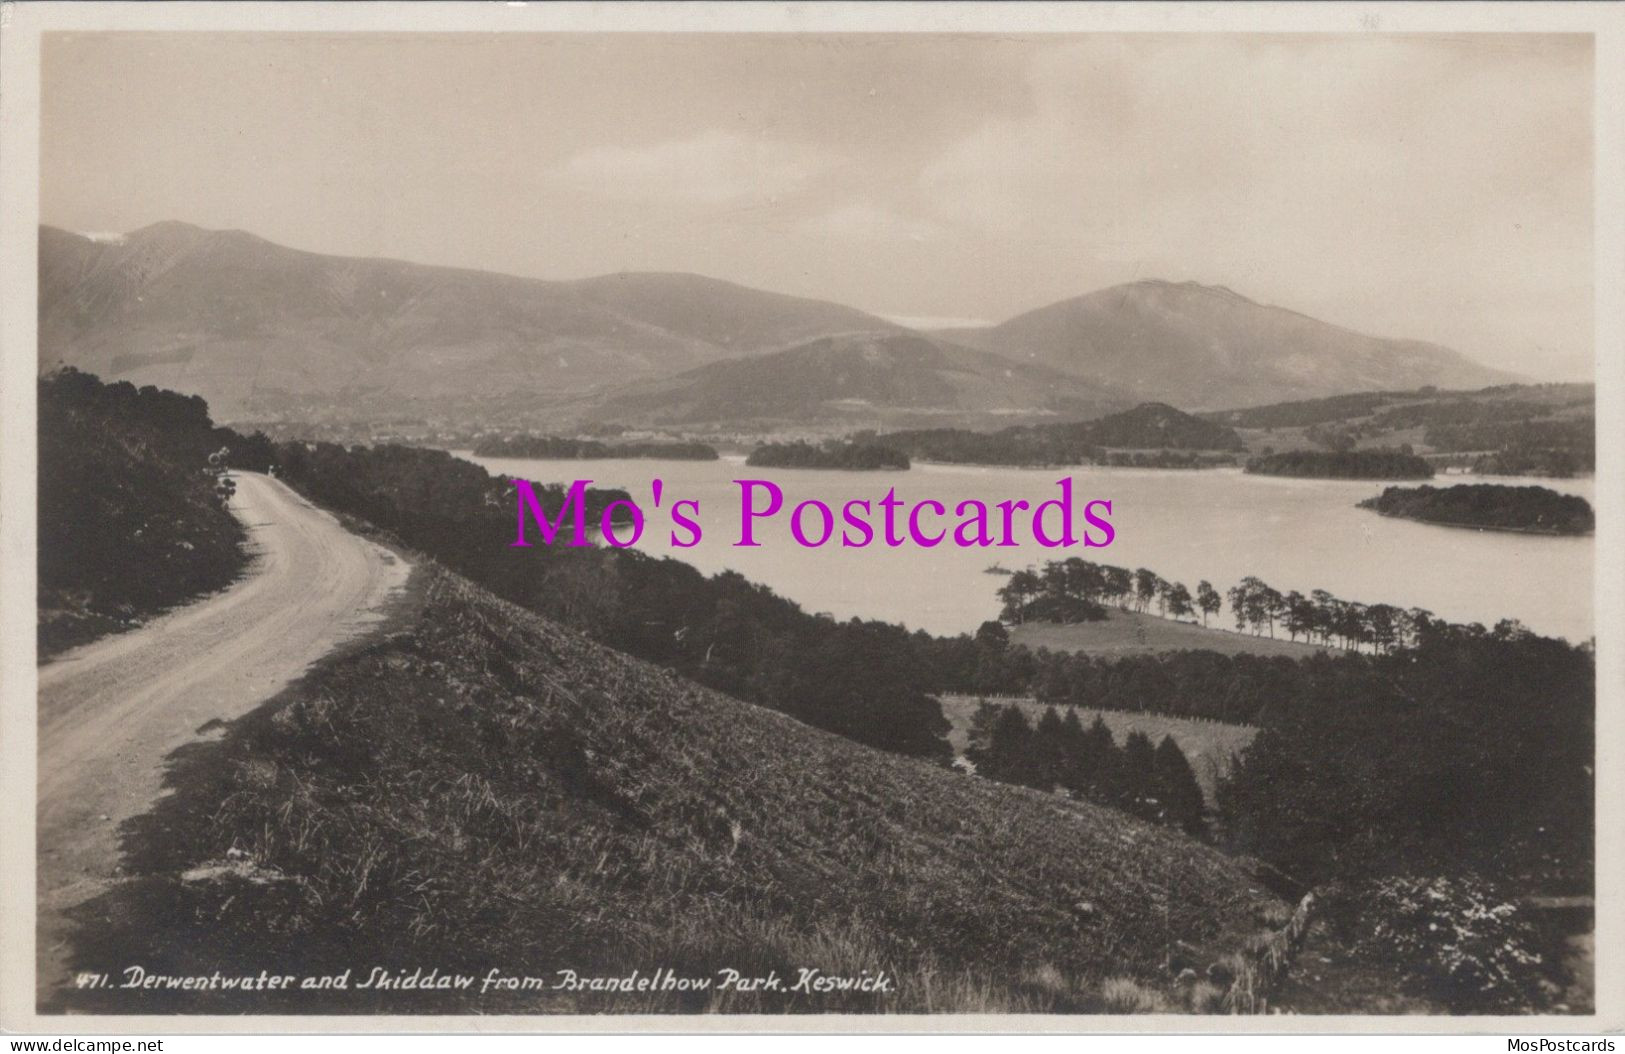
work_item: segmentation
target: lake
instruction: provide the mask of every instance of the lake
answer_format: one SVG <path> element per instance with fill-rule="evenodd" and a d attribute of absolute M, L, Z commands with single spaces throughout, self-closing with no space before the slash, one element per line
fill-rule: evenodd
<path fill-rule="evenodd" d="M 1514 617 L 1536 632 L 1581 641 L 1593 635 L 1593 539 L 1472 531 L 1383 517 L 1355 505 L 1390 484 L 1376 481 L 1313 480 L 1247 475 L 1239 470 L 1184 471 L 1117 468 L 1027 469 L 921 464 L 906 472 L 866 472 L 747 468 L 738 455 L 711 462 L 632 460 L 552 460 L 485 458 L 458 451 L 458 455 L 499 473 L 546 483 L 583 479 L 629 491 L 650 517 L 638 549 L 677 557 L 708 573 L 732 569 L 815 612 L 883 619 L 940 634 L 968 632 L 1000 611 L 995 592 L 1006 579 L 983 571 L 994 562 L 1012 569 L 1070 555 L 1131 568 L 1145 567 L 1192 588 L 1204 577 L 1222 592 L 1245 576 L 1254 574 L 1282 592 L 1325 589 L 1346 600 L 1424 608 L 1451 621 L 1493 623 Z M 803 548 L 790 535 L 787 515 L 796 502 L 817 498 L 837 511 L 849 499 L 879 500 L 891 486 L 910 504 L 931 497 L 950 507 L 967 498 L 994 504 L 1014 497 L 1035 504 L 1058 496 L 1057 479 L 1073 477 L 1075 508 L 1094 498 L 1111 500 L 1115 541 L 1106 548 L 1047 549 L 1029 538 L 1020 548 L 899 547 L 840 548 L 837 540 L 819 549 Z M 740 490 L 734 479 L 770 479 L 784 491 L 784 511 L 772 520 L 756 520 L 759 548 L 738 548 Z M 703 539 L 692 549 L 672 549 L 666 510 L 679 499 L 699 499 Z M 1494 482 L 1540 485 L 1593 500 L 1594 480 L 1498 479 Z M 651 511 L 650 480 L 664 480 L 662 508 Z M 1441 476 L 1438 485 L 1487 479 Z"/>

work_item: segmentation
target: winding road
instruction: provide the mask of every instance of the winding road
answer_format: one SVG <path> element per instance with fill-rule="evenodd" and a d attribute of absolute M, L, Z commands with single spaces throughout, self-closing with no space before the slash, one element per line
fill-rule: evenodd
<path fill-rule="evenodd" d="M 101 639 L 66 653 L 40 669 L 38 696 L 38 986 L 41 993 L 64 980 L 67 933 L 63 912 L 99 893 L 119 871 L 118 827 L 127 819 L 145 813 L 161 795 L 166 756 L 183 745 L 208 738 L 203 726 L 240 717 L 280 692 L 317 660 L 378 624 L 404 589 L 411 567 L 394 553 L 353 533 L 272 477 L 239 472 L 231 510 L 247 525 L 252 562 L 239 582 L 130 632 Z"/>

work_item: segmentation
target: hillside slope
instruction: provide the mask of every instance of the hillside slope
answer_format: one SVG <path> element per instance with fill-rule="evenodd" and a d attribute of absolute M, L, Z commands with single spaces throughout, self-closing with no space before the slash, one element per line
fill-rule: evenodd
<path fill-rule="evenodd" d="M 704 366 L 669 378 L 640 383 L 611 393 L 594 413 L 599 419 L 642 423 L 713 424 L 824 424 L 851 427 L 895 427 L 906 424 L 960 426 L 1063 417 L 1074 419 L 1096 417 L 1128 405 L 1125 397 L 1106 387 L 1044 367 L 1026 365 L 913 333 L 881 333 L 826 337 L 771 354 Z"/>
<path fill-rule="evenodd" d="M 550 281 L 380 259 L 347 258 L 293 250 L 240 231 L 210 231 L 175 221 L 151 225 L 116 241 L 96 241 L 48 226 L 40 229 L 40 362 L 46 368 L 62 363 L 114 378 L 202 394 L 224 419 L 333 413 L 431 413 L 515 404 L 604 381 L 671 372 L 723 358 L 780 348 L 823 334 L 896 328 L 883 320 L 840 305 L 764 292 L 690 274 L 626 274 L 575 281 Z"/>
<path fill-rule="evenodd" d="M 134 954 L 153 972 L 207 973 L 254 949 L 253 962 L 293 974 L 367 965 L 553 977 L 560 969 L 613 977 L 665 967 L 682 976 L 713 977 L 724 967 L 794 980 L 802 968 L 852 975 L 884 970 L 898 986 L 890 994 L 698 991 L 685 994 L 345 992 L 234 995 L 120 994 L 122 1008 L 269 1009 L 317 1005 L 337 1009 L 716 1010 L 1100 1010 L 1103 979 L 1126 976 L 1166 988 L 1168 956 L 1202 970 L 1280 911 L 1233 861 L 1175 833 L 1107 810 L 990 782 L 862 747 L 610 651 L 430 566 L 417 627 L 321 668 L 260 714 L 236 724 L 217 748 L 180 760 L 175 794 L 133 832 L 145 849 L 129 862 L 137 880 L 86 910 L 107 932 L 99 957 Z"/>
<path fill-rule="evenodd" d="M 1387 388 L 1479 387 L 1513 380 L 1510 375 L 1481 366 L 1450 349 L 1420 341 L 1377 338 L 1338 327 L 1286 309 L 1260 304 L 1220 286 L 1147 280 L 1108 288 L 1031 311 L 989 328 L 946 331 L 943 336 L 1020 361 L 1041 364 L 1126 390 L 1141 399 L 1165 401 L 1189 410 L 1216 409 Z"/>

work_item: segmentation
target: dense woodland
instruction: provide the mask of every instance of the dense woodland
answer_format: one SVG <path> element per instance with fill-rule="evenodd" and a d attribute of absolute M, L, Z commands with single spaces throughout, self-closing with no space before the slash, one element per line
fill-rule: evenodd
<path fill-rule="evenodd" d="M 859 471 L 884 470 L 906 470 L 911 467 L 908 455 L 890 446 L 875 442 L 830 440 L 818 445 L 802 441 L 783 443 L 765 443 L 757 446 L 747 458 L 746 465 L 756 467 L 831 469 Z"/>
<path fill-rule="evenodd" d="M 217 498 L 205 470 L 211 453 L 230 447 L 234 463 L 264 468 L 271 444 L 262 436 L 246 438 L 212 425 L 203 399 L 121 382 L 106 386 L 93 376 L 68 368 L 39 379 L 38 568 L 39 646 L 48 655 L 107 632 L 121 630 L 184 600 L 228 585 L 247 564 L 242 527 Z"/>
<path fill-rule="evenodd" d="M 1146 467 L 1201 467 L 1230 460 L 1213 456 L 1198 457 L 1195 452 L 1236 451 L 1244 447 L 1233 429 L 1186 414 L 1162 403 L 1147 403 L 1121 413 L 1086 422 L 1014 426 L 990 433 L 958 429 L 929 429 L 885 433 L 879 440 L 921 460 L 990 465 L 1044 466 L 1093 463 L 1138 465 Z"/>
<path fill-rule="evenodd" d="M 1361 502 L 1360 506 L 1386 515 L 1444 525 L 1562 535 L 1590 534 L 1595 528 L 1595 517 L 1589 502 L 1579 496 L 1562 494 L 1545 487 L 1490 484 L 1462 484 L 1444 488 L 1430 486 L 1385 488 L 1381 495 Z"/>
<path fill-rule="evenodd" d="M 1018 706 L 983 703 L 976 713 L 968 758 L 982 777 L 1049 791 L 1059 788 L 1077 797 L 1120 808 L 1142 818 L 1178 827 L 1194 836 L 1207 832 L 1203 795 L 1188 759 L 1171 736 L 1165 736 L 1156 747 L 1144 732 L 1130 732 L 1121 748 L 1100 716 L 1085 730 L 1075 709 L 1068 708 L 1064 719 L 1054 706 L 1047 708 L 1036 723 L 1031 725 Z"/>
<path fill-rule="evenodd" d="M 1338 479 L 1421 479 L 1434 477 L 1434 470 L 1426 460 L 1399 450 L 1343 450 L 1337 451 L 1294 450 L 1251 458 L 1246 462 L 1246 471 L 1251 474 Z"/>
<path fill-rule="evenodd" d="M 557 459 L 608 459 L 612 458 L 711 461 L 719 459 L 715 448 L 703 443 L 670 441 L 615 442 L 541 435 L 485 437 L 473 446 L 473 453 L 479 456 L 514 458 Z"/>

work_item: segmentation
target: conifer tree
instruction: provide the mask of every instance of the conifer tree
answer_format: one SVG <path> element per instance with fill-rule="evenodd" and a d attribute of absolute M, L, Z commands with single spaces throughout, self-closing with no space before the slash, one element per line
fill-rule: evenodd
<path fill-rule="evenodd" d="M 1031 762 L 1032 730 L 1019 707 L 1012 705 L 1004 707 L 993 727 L 987 749 L 971 754 L 971 760 L 976 764 L 978 773 L 988 778 L 1004 782 L 1027 784 L 1036 783 Z"/>
<path fill-rule="evenodd" d="M 1120 762 L 1119 794 L 1126 807 L 1133 811 L 1144 814 L 1154 796 L 1154 769 L 1155 749 L 1147 735 L 1137 730 L 1129 733 L 1125 741 Z"/>
<path fill-rule="evenodd" d="M 1060 738 L 1061 768 L 1057 778 L 1060 785 L 1075 793 L 1082 793 L 1086 790 L 1087 771 L 1085 753 L 1087 741 L 1086 734 L 1075 707 L 1068 707 L 1066 717 L 1061 721 Z"/>
<path fill-rule="evenodd" d="M 1052 790 L 1062 779 L 1064 764 L 1063 724 L 1054 706 L 1048 706 L 1034 728 L 1031 755 L 1031 768 L 1034 785 L 1044 790 Z"/>
<path fill-rule="evenodd" d="M 1113 736 L 1101 715 L 1097 714 L 1086 733 L 1082 751 L 1083 763 L 1082 777 L 1086 791 L 1099 801 L 1117 801 L 1120 797 L 1120 753 Z"/>
<path fill-rule="evenodd" d="M 1153 764 L 1153 794 L 1161 805 L 1166 822 L 1179 827 L 1190 834 L 1200 834 L 1204 828 L 1204 801 L 1202 792 L 1187 758 L 1172 736 L 1166 736 L 1156 748 Z"/>

